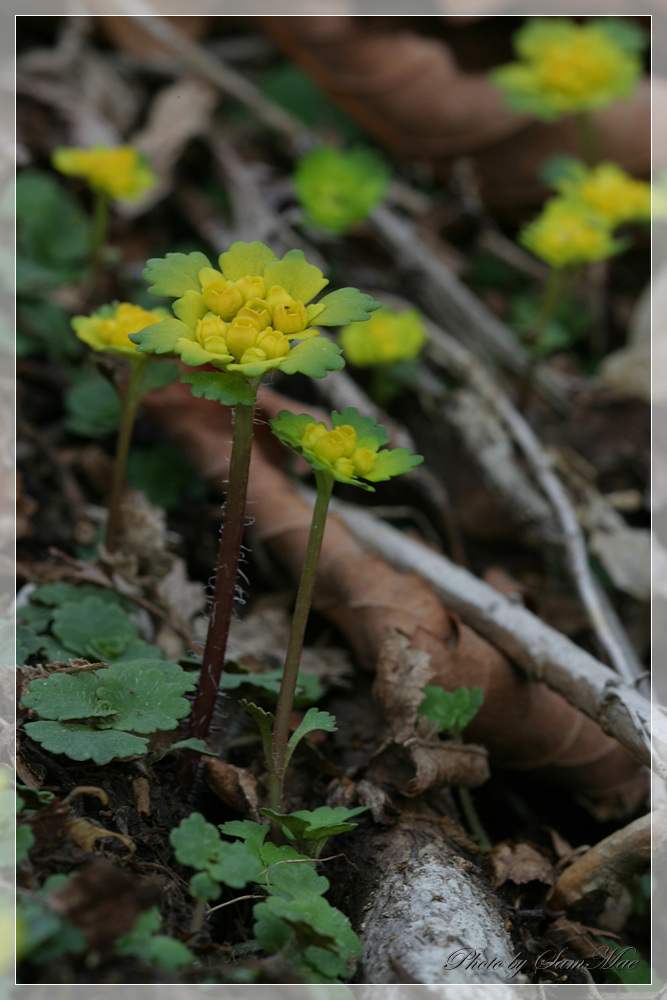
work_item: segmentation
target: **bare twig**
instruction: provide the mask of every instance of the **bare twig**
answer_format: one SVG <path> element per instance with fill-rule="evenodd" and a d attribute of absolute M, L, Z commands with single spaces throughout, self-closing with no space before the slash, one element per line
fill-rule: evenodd
<path fill-rule="evenodd" d="M 503 423 L 528 463 L 535 478 L 550 503 L 562 532 L 562 541 L 569 569 L 595 632 L 612 665 L 625 680 L 631 683 L 643 673 L 643 669 L 607 596 L 592 574 L 588 560 L 585 539 L 574 510 L 563 486 L 553 469 L 551 460 L 527 422 L 473 354 L 434 324 L 429 324 L 429 351 L 434 361 L 466 382 L 493 410 Z"/>
<path fill-rule="evenodd" d="M 432 585 L 447 607 L 456 613 L 482 636 L 494 644 L 535 680 L 542 681 L 599 724 L 603 730 L 618 740 L 644 764 L 651 765 L 651 702 L 633 687 L 623 683 L 617 674 L 523 607 L 507 600 L 496 591 L 443 556 L 387 525 L 365 511 L 333 500 L 331 509 L 357 538 L 399 569 L 418 573 Z M 667 778 L 667 723 L 663 711 L 655 710 L 653 728 L 654 752 L 652 766 L 659 775 Z"/>
<path fill-rule="evenodd" d="M 646 814 L 623 828 L 616 831 L 580 856 L 562 872 L 556 883 L 549 901 L 550 908 L 554 910 L 567 910 L 593 917 L 602 909 L 608 896 L 618 896 L 619 887 L 626 883 L 632 875 L 649 869 L 651 861 L 652 833 L 654 849 L 664 848 L 667 840 L 667 809 Z"/>

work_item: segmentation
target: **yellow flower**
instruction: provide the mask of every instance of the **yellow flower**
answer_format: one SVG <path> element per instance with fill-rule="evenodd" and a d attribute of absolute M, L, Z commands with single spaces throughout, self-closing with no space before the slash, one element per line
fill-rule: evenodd
<path fill-rule="evenodd" d="M 62 147 L 55 150 L 52 157 L 53 166 L 63 174 L 85 178 L 92 189 L 118 200 L 134 201 L 140 199 L 145 192 L 155 186 L 157 179 L 145 158 L 136 148 L 129 144 L 116 147 L 107 147 L 99 146 L 91 148 Z"/>
<path fill-rule="evenodd" d="M 532 18 L 516 35 L 514 41 L 519 61 L 500 67 L 492 74 L 513 108 L 549 120 L 564 114 L 586 111 L 607 106 L 616 99 L 630 97 L 642 74 L 642 62 L 638 53 L 645 41 L 640 30 L 620 19 L 604 18 L 580 25 L 568 18 Z"/>
<path fill-rule="evenodd" d="M 89 316 L 75 316 L 72 320 L 72 326 L 78 338 L 97 351 L 120 354 L 138 361 L 143 359 L 133 342 L 129 340 L 130 334 L 137 334 L 149 326 L 160 322 L 169 313 L 163 308 L 157 308 L 149 311 L 130 303 L 116 303 L 102 307 Z"/>
<path fill-rule="evenodd" d="M 613 227 L 625 222 L 651 220 L 651 185 L 646 182 L 634 179 L 614 163 L 603 163 L 589 171 L 583 166 L 571 176 L 556 182 L 557 189 L 565 196 L 584 205 Z"/>
<path fill-rule="evenodd" d="M 413 308 L 399 313 L 386 308 L 381 308 L 372 315 L 368 321 L 350 324 L 341 332 L 340 341 L 346 359 L 356 366 L 363 367 L 392 364 L 401 361 L 412 360 L 418 355 L 427 340 L 427 336 L 420 313 Z"/>
<path fill-rule="evenodd" d="M 360 475 L 364 476 L 371 472 L 378 455 L 368 447 L 357 447 L 357 433 L 351 425 L 340 425 L 329 431 L 324 424 L 312 422 L 305 427 L 301 444 L 303 450 L 310 453 L 323 465 L 335 473 L 345 481 Z"/>
<path fill-rule="evenodd" d="M 572 265 L 591 263 L 606 259 L 618 252 L 622 245 L 615 241 L 608 225 L 584 206 L 557 196 L 547 201 L 541 214 L 521 231 L 518 238 L 522 244 L 557 270 Z"/>

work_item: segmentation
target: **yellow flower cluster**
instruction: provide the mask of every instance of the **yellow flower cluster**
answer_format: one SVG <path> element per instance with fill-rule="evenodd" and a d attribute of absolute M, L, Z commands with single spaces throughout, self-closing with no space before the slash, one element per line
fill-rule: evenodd
<path fill-rule="evenodd" d="M 642 73 L 642 64 L 638 53 L 644 43 L 640 30 L 614 19 L 601 19 L 581 25 L 568 18 L 550 17 L 532 19 L 516 34 L 514 41 L 519 60 L 498 68 L 492 75 L 506 95 L 513 108 L 547 119 L 603 107 L 620 98 L 630 96 Z"/>
<path fill-rule="evenodd" d="M 159 323 L 168 313 L 163 307 L 149 311 L 130 303 L 124 302 L 101 307 L 98 311 L 88 316 L 75 316 L 72 320 L 72 326 L 78 338 L 97 351 L 126 355 L 137 361 L 145 360 L 146 356 L 138 353 L 135 344 L 129 340 L 129 335 L 138 333 L 148 326 Z"/>
<path fill-rule="evenodd" d="M 586 264 L 607 259 L 618 251 L 620 245 L 615 241 L 608 225 L 584 206 L 558 197 L 547 201 L 541 214 L 520 232 L 518 241 L 557 270 L 572 265 Z"/>
<path fill-rule="evenodd" d="M 134 147 L 129 144 L 116 147 L 107 147 L 99 146 L 91 148 L 62 147 L 55 150 L 52 157 L 53 166 L 60 172 L 68 176 L 83 177 L 92 189 L 118 200 L 134 201 L 140 199 L 150 188 L 154 187 L 157 179 L 143 155 Z"/>
<path fill-rule="evenodd" d="M 342 425 L 328 431 L 324 424 L 312 422 L 305 427 L 301 443 L 303 450 L 312 453 L 320 462 L 331 467 L 332 471 L 347 478 L 355 476 L 366 476 L 372 469 L 377 458 L 377 453 L 366 447 L 357 447 L 357 433 L 351 425 Z"/>
<path fill-rule="evenodd" d="M 195 330 L 196 340 L 205 351 L 220 360 L 226 359 L 241 364 L 275 360 L 287 356 L 291 339 L 310 337 L 320 332 L 313 329 L 307 330 L 308 317 L 304 303 L 293 299 L 282 286 L 273 285 L 267 289 L 263 276 L 246 276 L 233 282 L 226 280 L 222 273 L 212 268 L 204 268 L 198 273 L 203 301 L 208 310 L 197 322 Z"/>
<path fill-rule="evenodd" d="M 651 220 L 651 185 L 630 176 L 616 164 L 607 161 L 588 171 L 583 167 L 572 177 L 566 176 L 555 184 L 560 193 L 571 200 L 578 202 L 613 227 L 627 222 Z"/>
<path fill-rule="evenodd" d="M 387 365 L 414 359 L 418 355 L 427 339 L 421 315 L 416 309 L 409 309 L 402 312 L 396 312 L 386 308 L 380 308 L 368 321 L 361 323 L 352 323 L 341 332 L 340 341 L 345 357 L 353 364 L 359 367 L 367 367 L 379 365 Z"/>

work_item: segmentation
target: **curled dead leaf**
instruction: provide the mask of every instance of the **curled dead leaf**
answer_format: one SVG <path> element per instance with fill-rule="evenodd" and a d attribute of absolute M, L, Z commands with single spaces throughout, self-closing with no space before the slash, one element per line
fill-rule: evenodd
<path fill-rule="evenodd" d="M 516 885 L 521 885 L 536 881 L 540 882 L 548 886 L 553 886 L 555 879 L 553 866 L 547 857 L 531 845 L 524 843 L 503 842 L 493 848 L 489 856 L 493 872 L 492 883 L 498 887 L 509 881 Z"/>
<path fill-rule="evenodd" d="M 209 787 L 219 798 L 242 815 L 250 818 L 255 821 L 259 821 L 259 803 L 255 776 L 247 769 L 235 766 L 226 761 L 215 758 L 207 758 L 205 765 L 205 771 L 206 781 Z"/>
<path fill-rule="evenodd" d="M 414 797 L 432 788 L 447 786 L 477 787 L 487 781 L 490 775 L 486 748 L 477 745 L 456 743 L 433 738 L 429 740 L 413 737 L 401 742 L 392 740 L 374 757 L 368 774 L 375 780 L 390 784 L 406 797 Z"/>

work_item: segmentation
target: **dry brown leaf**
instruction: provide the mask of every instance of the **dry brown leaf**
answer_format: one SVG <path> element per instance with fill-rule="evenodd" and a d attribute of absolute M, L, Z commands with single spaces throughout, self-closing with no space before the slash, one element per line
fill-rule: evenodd
<path fill-rule="evenodd" d="M 259 821 L 259 806 L 256 779 L 254 775 L 247 769 L 235 766 L 226 761 L 215 758 L 208 758 L 205 764 L 205 771 L 206 781 L 209 787 L 219 798 L 238 812 L 254 820 Z"/>
<path fill-rule="evenodd" d="M 504 655 L 447 611 L 428 584 L 420 576 L 396 571 L 382 559 L 366 551 L 335 517 L 328 518 L 316 582 L 314 606 L 342 631 L 362 666 L 374 670 L 389 629 L 396 629 L 408 636 L 410 648 L 429 654 L 431 669 L 430 682 L 451 691 L 460 686 L 480 686 L 485 694 L 483 706 L 466 731 L 470 739 L 484 745 L 497 765 L 539 771 L 541 778 L 566 785 L 596 811 L 619 816 L 637 807 L 648 792 L 644 772 L 636 760 L 594 722 L 570 706 L 560 695 L 520 673 Z M 312 511 L 293 483 L 269 460 L 256 440 L 251 468 L 249 497 L 253 502 L 254 536 L 263 539 L 297 579 L 302 569 Z M 191 397 L 186 386 L 175 383 L 146 402 L 153 415 L 199 467 L 202 473 L 220 484 L 229 454 L 224 444 L 230 437 L 229 410 Z M 282 406 L 296 405 L 283 398 Z"/>
<path fill-rule="evenodd" d="M 553 866 L 546 856 L 530 845 L 525 843 L 517 843 L 503 842 L 494 847 L 489 856 L 493 871 L 492 883 L 496 888 L 507 882 L 511 882 L 516 885 L 522 885 L 535 881 L 540 882 L 551 887 L 555 881 Z"/>
<path fill-rule="evenodd" d="M 429 740 L 413 737 L 402 742 L 390 741 L 374 757 L 368 772 L 373 779 L 391 785 L 407 797 L 414 797 L 432 788 L 459 786 L 476 787 L 486 782 L 490 775 L 486 749 L 482 746 L 443 741 L 435 737 Z"/>
<path fill-rule="evenodd" d="M 141 912 L 158 903 L 161 891 L 155 883 L 129 875 L 117 866 L 102 860 L 95 860 L 86 865 L 78 874 L 59 890 L 49 896 L 49 907 L 57 913 L 68 918 L 84 932 L 89 946 L 95 949 L 102 949 L 110 945 L 117 936 L 132 928 Z"/>
<path fill-rule="evenodd" d="M 425 37 L 412 30 L 387 28 L 382 20 L 323 15 L 315 16 L 262 16 L 261 24 L 287 54 L 302 66 L 336 102 L 389 148 L 401 156 L 431 161 L 438 175 L 447 176 L 454 156 L 473 156 L 486 201 L 499 209 L 531 205 L 546 194 L 537 179 L 540 166 L 549 156 L 580 153 L 575 121 L 570 117 L 554 124 L 544 124 L 507 110 L 503 96 L 486 74 L 462 72 L 452 51 L 443 39 Z M 650 83 L 647 79 L 633 99 L 617 103 L 593 115 L 603 158 L 613 160 L 634 173 L 650 173 Z"/>

